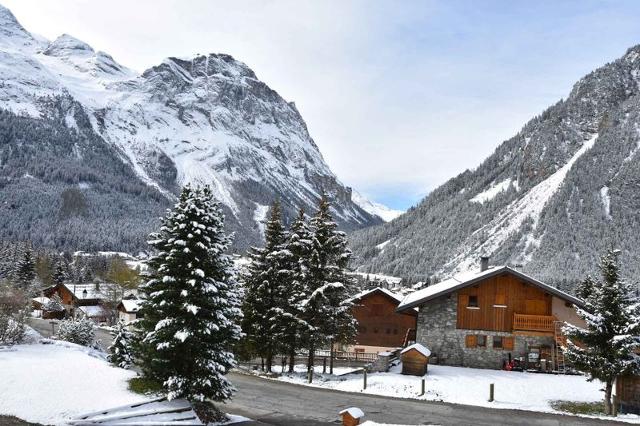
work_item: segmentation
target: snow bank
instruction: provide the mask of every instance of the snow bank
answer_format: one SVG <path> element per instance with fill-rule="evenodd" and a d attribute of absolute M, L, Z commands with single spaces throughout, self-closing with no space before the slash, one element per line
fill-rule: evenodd
<path fill-rule="evenodd" d="M 19 345 L 13 346 L 11 351 L 0 351 L 0 384 L 0 414 L 12 415 L 28 421 L 46 424 L 64 424 L 69 419 L 82 413 L 138 402 L 146 399 L 127 390 L 127 380 L 135 376 L 134 372 L 114 367 L 95 355 L 91 349 L 65 342 L 57 342 L 49 344 Z"/>
<path fill-rule="evenodd" d="M 426 380 L 426 394 L 420 397 L 422 377 L 400 375 L 401 365 L 397 365 L 388 373 L 369 373 L 367 380 L 367 390 L 362 390 L 363 378 L 361 374 L 348 374 L 340 376 L 320 375 L 310 386 L 346 391 L 406 398 L 411 398 L 496 408 L 551 412 L 555 412 L 548 402 L 555 400 L 567 400 L 581 402 L 592 402 L 602 400 L 601 383 L 597 381 L 589 382 L 582 376 L 541 374 L 430 365 Z M 304 373 L 282 375 L 278 380 L 301 384 L 307 384 Z M 495 383 L 495 401 L 491 403 L 488 400 L 490 383 Z"/>

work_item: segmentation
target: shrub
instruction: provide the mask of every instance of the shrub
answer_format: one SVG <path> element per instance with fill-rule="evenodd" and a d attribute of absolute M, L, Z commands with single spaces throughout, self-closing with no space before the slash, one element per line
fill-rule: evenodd
<path fill-rule="evenodd" d="M 71 318 L 60 322 L 57 334 L 59 339 L 78 344 L 88 346 L 93 342 L 94 336 L 94 325 L 92 321 L 86 318 L 83 317 L 79 318 Z"/>
<path fill-rule="evenodd" d="M 25 323 L 29 306 L 29 301 L 24 291 L 15 288 L 5 283 L 0 283 L 0 344 L 7 345 L 13 345 L 21 342 L 24 336 L 25 328 Z"/>

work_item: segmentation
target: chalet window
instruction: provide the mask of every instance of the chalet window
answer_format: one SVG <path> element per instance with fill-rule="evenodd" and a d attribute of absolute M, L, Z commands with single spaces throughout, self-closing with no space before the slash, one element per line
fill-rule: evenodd
<path fill-rule="evenodd" d="M 477 347 L 485 348 L 486 346 L 486 336 L 484 335 L 477 335 L 476 338 L 476 343 Z"/>
<path fill-rule="evenodd" d="M 470 308 L 479 308 L 478 300 L 478 296 L 476 295 L 470 295 L 468 298 L 468 302 L 467 307 Z"/>
<path fill-rule="evenodd" d="M 386 330 L 386 334 L 391 334 L 391 329 L 387 328 Z"/>
<path fill-rule="evenodd" d="M 493 336 L 492 342 L 493 344 L 493 348 L 496 349 L 503 349 L 503 337 L 501 336 Z"/>
<path fill-rule="evenodd" d="M 396 329 L 394 329 L 393 332 L 394 335 L 397 335 L 398 334 L 398 330 Z"/>
<path fill-rule="evenodd" d="M 374 334 L 377 334 L 378 333 L 378 329 L 376 328 L 373 329 Z"/>

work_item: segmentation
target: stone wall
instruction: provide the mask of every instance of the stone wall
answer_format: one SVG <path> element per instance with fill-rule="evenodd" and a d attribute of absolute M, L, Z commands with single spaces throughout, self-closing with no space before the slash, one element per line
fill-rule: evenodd
<path fill-rule="evenodd" d="M 419 310 L 416 338 L 418 342 L 429 348 L 432 353 L 432 359 L 439 364 L 480 368 L 501 369 L 510 352 L 513 358 L 524 357 L 527 352 L 529 346 L 547 345 L 552 347 L 554 341 L 552 336 L 521 336 L 506 332 L 474 330 L 456 330 L 457 302 L 458 298 L 456 292 L 428 302 L 421 306 Z M 493 349 L 492 340 L 493 336 L 514 336 L 514 351 L 509 351 L 498 349 Z M 466 348 L 465 336 L 469 334 L 483 335 L 487 336 L 486 347 Z"/>

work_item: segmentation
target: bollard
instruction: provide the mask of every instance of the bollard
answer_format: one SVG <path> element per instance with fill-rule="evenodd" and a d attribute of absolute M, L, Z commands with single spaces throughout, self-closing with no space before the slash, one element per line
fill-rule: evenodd
<path fill-rule="evenodd" d="M 492 383 L 490 384 L 489 395 L 489 402 L 493 402 L 494 400 L 494 384 Z"/>
<path fill-rule="evenodd" d="M 325 356 L 323 359 L 323 374 L 327 374 L 326 373 L 327 360 Z"/>
<path fill-rule="evenodd" d="M 363 388 L 364 389 L 366 390 L 367 386 L 367 370 L 365 369 L 363 369 L 363 377 L 364 381 Z"/>
<path fill-rule="evenodd" d="M 618 399 L 617 395 L 613 395 L 612 398 L 612 415 L 615 417 L 617 417 L 618 413 Z"/>
<path fill-rule="evenodd" d="M 312 383 L 313 373 L 312 369 L 311 368 L 308 372 L 308 383 Z"/>
<path fill-rule="evenodd" d="M 425 395 L 426 387 L 426 381 L 424 377 L 423 377 L 421 381 L 421 392 L 420 396 L 421 396 Z"/>

